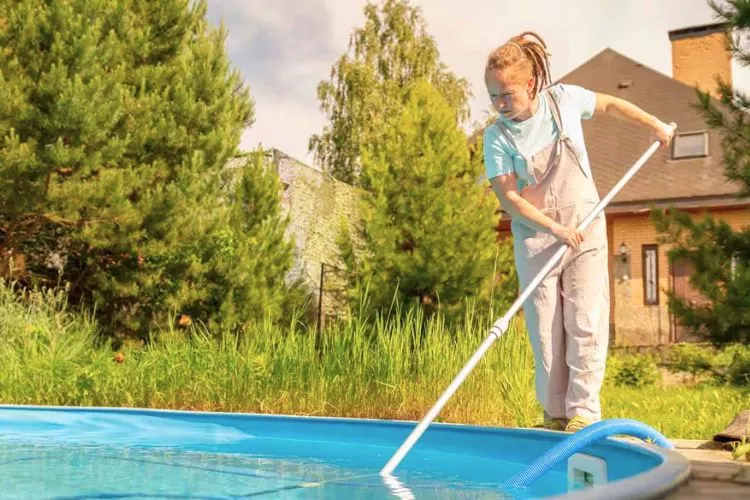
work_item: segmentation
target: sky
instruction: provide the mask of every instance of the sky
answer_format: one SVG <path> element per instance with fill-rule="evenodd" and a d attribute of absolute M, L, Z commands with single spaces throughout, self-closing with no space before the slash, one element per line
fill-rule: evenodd
<path fill-rule="evenodd" d="M 550 62 L 553 82 L 608 47 L 671 77 L 671 49 L 668 30 L 717 22 L 706 0 L 515 0 L 413 0 L 412 4 L 420 7 L 427 24 L 428 33 L 435 39 L 443 62 L 455 73 L 470 82 L 472 120 L 482 120 L 490 106 L 483 83 L 483 68 L 488 53 L 510 37 L 524 31 L 534 31 L 544 38 L 552 55 Z M 317 84 L 328 79 L 332 66 L 347 50 L 350 34 L 364 23 L 362 10 L 367 0 L 207 0 L 209 21 L 216 24 L 223 23 L 229 32 L 226 45 L 230 60 L 243 77 L 255 102 L 255 123 L 243 133 L 241 147 L 246 150 L 260 146 L 274 148 L 310 165 L 314 164 L 313 154 L 308 152 L 308 138 L 321 132 L 326 123 L 317 98 Z M 744 89 L 750 77 L 735 71 L 735 85 Z"/>

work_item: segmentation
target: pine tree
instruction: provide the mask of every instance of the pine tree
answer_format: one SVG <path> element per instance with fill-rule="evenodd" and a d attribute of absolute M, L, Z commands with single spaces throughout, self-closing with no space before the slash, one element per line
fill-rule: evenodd
<path fill-rule="evenodd" d="M 733 342 L 750 343 L 750 225 L 736 231 L 723 220 L 707 216 L 697 221 L 681 211 L 653 211 L 656 228 L 664 233 L 659 241 L 674 245 L 669 255 L 672 259 L 683 258 L 692 264 L 694 271 L 689 283 L 706 299 L 696 306 L 669 291 L 668 296 L 670 309 L 680 321 L 694 333 L 716 343 Z M 697 90 L 699 105 L 706 117 L 709 126 L 721 132 L 723 137 L 725 172 L 726 178 L 737 183 L 739 197 L 750 196 L 750 123 L 747 119 L 750 102 L 747 97 L 733 89 L 729 83 L 718 79 L 719 103 L 705 91 Z M 719 3 L 711 0 L 709 3 L 720 19 L 728 23 L 731 50 L 744 65 L 750 64 L 750 54 L 742 48 L 742 41 L 750 28 L 750 2 L 741 0 Z"/>
<path fill-rule="evenodd" d="M 330 121 L 321 134 L 312 136 L 308 148 L 315 153 L 316 160 L 337 179 L 358 186 L 361 167 L 360 156 L 361 148 L 377 140 L 389 117 L 399 112 L 405 98 L 403 93 L 410 83 L 424 78 L 432 83 L 456 111 L 460 120 L 468 119 L 468 82 L 457 77 L 441 63 L 435 41 L 426 33 L 426 25 L 420 9 L 412 6 L 408 0 L 385 0 L 378 5 L 369 1 L 364 9 L 365 19 L 364 27 L 355 30 L 350 40 L 349 51 L 340 58 L 332 69 L 330 80 L 321 82 L 317 88 L 321 109 Z"/>
<path fill-rule="evenodd" d="M 355 301 L 366 295 L 374 309 L 387 308 L 395 297 L 402 304 L 418 303 L 430 312 L 440 306 L 449 311 L 466 299 L 477 297 L 492 278 L 493 262 L 497 251 L 494 210 L 498 207 L 494 195 L 477 182 L 482 168 L 481 162 L 470 158 L 465 135 L 458 125 L 455 109 L 432 84 L 424 80 L 410 84 L 405 92 L 405 108 L 384 127 L 381 139 L 363 149 L 361 225 L 359 234 L 345 245 L 343 255 L 354 278 Z"/>
<path fill-rule="evenodd" d="M 253 122 L 253 102 L 238 73 L 231 70 L 224 49 L 225 31 L 207 25 L 205 1 L 177 0 L 72 0 L 66 1 L 20 0 L 0 2 L 0 149 L 0 249 L 4 263 L 26 262 L 14 278 L 51 285 L 68 281 L 72 297 L 97 305 L 104 327 L 111 331 L 145 333 L 149 326 L 179 313 L 207 323 L 237 324 L 260 308 L 254 303 L 246 311 L 243 302 L 253 282 L 259 297 L 277 285 L 277 270 L 287 254 L 286 246 L 257 254 L 262 247 L 245 241 L 250 226 L 237 226 L 238 215 L 228 202 L 230 195 L 224 188 L 235 173 L 224 167 L 237 150 L 242 131 Z M 248 260 L 259 273 L 271 268 L 268 278 L 247 276 Z M 271 265 L 260 262 L 269 254 L 279 261 Z M 217 250 L 232 240 L 230 254 Z M 230 255 L 239 268 L 228 272 Z"/>
<path fill-rule="evenodd" d="M 288 217 L 282 214 L 280 203 L 280 182 L 269 154 L 261 149 L 239 157 L 226 188 L 227 196 L 227 218 L 207 242 L 200 247 L 202 261 L 208 263 L 200 288 L 205 296 L 212 297 L 211 302 L 199 301 L 187 312 L 200 318 L 218 318 L 210 322 L 210 326 L 223 326 L 228 323 L 243 325 L 265 318 L 280 318 L 302 307 L 307 295 L 300 282 L 285 283 L 293 261 L 293 247 L 286 235 Z"/>

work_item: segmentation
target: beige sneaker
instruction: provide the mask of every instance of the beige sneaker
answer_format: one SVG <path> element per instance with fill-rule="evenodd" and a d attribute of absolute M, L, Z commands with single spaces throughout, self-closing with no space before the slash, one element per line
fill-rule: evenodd
<path fill-rule="evenodd" d="M 565 431 L 575 433 L 592 424 L 593 422 L 590 420 L 578 415 L 576 415 L 568 422 L 565 428 Z"/>
<path fill-rule="evenodd" d="M 560 431 L 564 431 L 567 423 L 567 419 L 557 418 L 550 418 L 545 416 L 543 423 L 534 427 L 541 428 L 549 430 Z"/>

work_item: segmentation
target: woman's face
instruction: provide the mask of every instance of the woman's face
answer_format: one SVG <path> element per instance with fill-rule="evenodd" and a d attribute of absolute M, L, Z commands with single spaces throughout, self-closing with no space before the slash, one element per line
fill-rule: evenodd
<path fill-rule="evenodd" d="M 519 77 L 518 72 L 510 68 L 488 70 L 485 74 L 485 82 L 488 93 L 493 106 L 504 119 L 509 120 L 520 121 L 531 118 L 533 78 L 526 79 Z"/>

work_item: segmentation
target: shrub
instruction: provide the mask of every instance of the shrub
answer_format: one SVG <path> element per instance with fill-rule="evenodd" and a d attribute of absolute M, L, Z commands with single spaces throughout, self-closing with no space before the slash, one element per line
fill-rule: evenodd
<path fill-rule="evenodd" d="M 617 357 L 617 356 L 610 358 L 608 369 L 609 375 L 614 385 L 621 387 L 632 387 L 636 388 L 652 386 L 659 380 L 659 374 L 655 361 L 649 356 L 641 356 L 629 355 L 627 356 Z"/>

